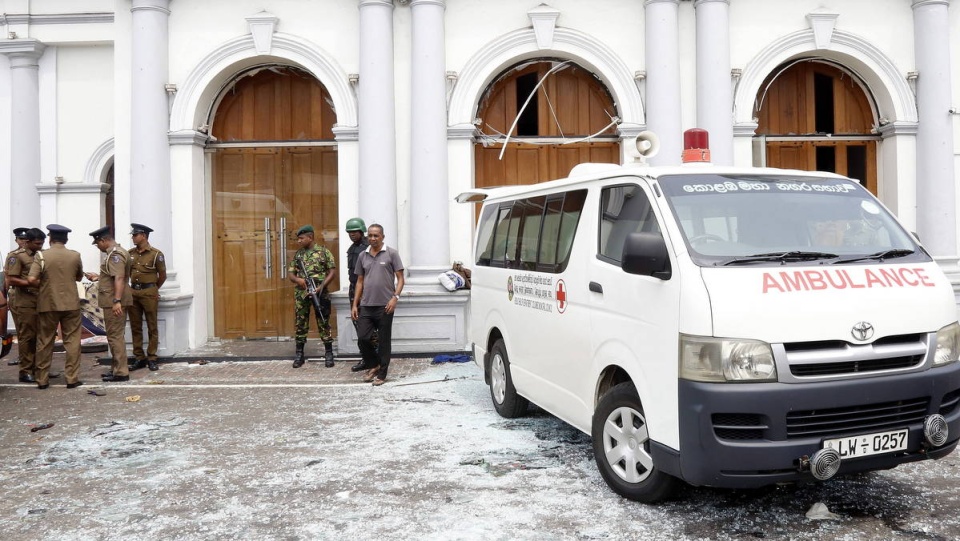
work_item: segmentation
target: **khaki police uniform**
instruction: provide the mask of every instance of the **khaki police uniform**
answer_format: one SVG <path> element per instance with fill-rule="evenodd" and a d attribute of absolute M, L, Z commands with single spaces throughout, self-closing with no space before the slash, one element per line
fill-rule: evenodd
<path fill-rule="evenodd" d="M 158 283 L 160 275 L 166 273 L 164 254 L 147 243 L 143 252 L 135 246 L 129 250 L 130 263 L 130 285 L 132 301 L 129 311 L 134 357 L 138 360 L 156 361 L 159 341 L 157 318 L 159 301 L 159 290 Z M 148 344 L 145 354 L 143 346 L 143 319 L 147 320 Z"/>
<path fill-rule="evenodd" d="M 18 335 L 19 373 L 21 377 L 34 375 L 35 367 L 35 356 L 37 345 L 37 335 L 39 331 L 39 320 L 37 307 L 39 288 L 33 287 L 13 286 L 14 293 L 13 300 L 9 301 L 11 307 L 14 312 L 14 317 Z M 16 255 L 12 258 L 8 258 L 5 270 L 8 276 L 14 276 L 26 280 L 35 256 L 35 252 L 24 247 L 15 251 Z"/>
<path fill-rule="evenodd" d="M 130 273 L 130 260 L 128 252 L 119 245 L 114 245 L 107 253 L 101 264 L 98 281 L 98 306 L 103 310 L 103 314 L 109 348 L 112 356 L 112 372 L 115 377 L 129 376 L 129 372 L 124 333 L 126 325 L 126 311 L 132 304 L 132 296 L 129 288 L 125 287 L 120 300 L 120 305 L 126 310 L 119 316 L 113 314 L 114 299 L 117 298 L 114 281 L 117 276 L 125 282 Z"/>
<path fill-rule="evenodd" d="M 8 253 L 4 260 L 4 276 L 9 276 L 10 274 L 9 268 L 15 260 L 17 255 L 25 250 L 24 248 L 20 247 Z M 15 288 L 11 285 L 7 291 L 7 299 L 9 304 L 11 304 L 10 311 L 13 312 L 13 308 L 12 305 L 16 292 Z M 16 327 L 16 317 L 14 313 L 14 323 Z"/>
<path fill-rule="evenodd" d="M 39 315 L 39 329 L 37 341 L 35 379 L 39 386 L 47 386 L 49 379 L 49 374 L 58 325 L 63 336 L 63 344 L 66 351 L 65 371 L 66 383 L 71 384 L 79 381 L 81 319 L 80 300 L 77 289 L 77 284 L 83 277 L 81 257 L 77 251 L 67 249 L 62 243 L 53 243 L 49 249 L 38 252 L 30 268 L 29 277 L 39 278 L 40 282 L 37 308 Z"/>
<path fill-rule="evenodd" d="M 7 296 L 8 311 L 12 316 L 15 334 L 19 334 L 19 327 L 18 318 L 15 306 L 16 288 L 12 285 L 6 290 Z M 7 282 L 6 277 L 10 275 L 10 268 L 16 260 L 18 254 L 26 250 L 19 246 L 18 248 L 8 253 L 4 260 L 4 281 L 1 285 L 5 286 Z M 18 364 L 11 360 L 10 364 Z M 3 333 L 6 333 L 6 329 L 2 329 Z"/>

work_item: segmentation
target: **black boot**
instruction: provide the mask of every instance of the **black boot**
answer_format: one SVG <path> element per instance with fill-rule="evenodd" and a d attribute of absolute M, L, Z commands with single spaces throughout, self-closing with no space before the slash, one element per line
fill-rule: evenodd
<path fill-rule="evenodd" d="M 332 349 L 332 342 L 324 342 L 325 350 L 325 367 L 333 367 L 335 366 L 333 350 Z"/>
<path fill-rule="evenodd" d="M 292 366 L 295 368 L 299 368 L 303 365 L 305 361 L 304 352 L 305 341 L 298 341 L 296 344 L 296 352 L 295 359 Z"/>

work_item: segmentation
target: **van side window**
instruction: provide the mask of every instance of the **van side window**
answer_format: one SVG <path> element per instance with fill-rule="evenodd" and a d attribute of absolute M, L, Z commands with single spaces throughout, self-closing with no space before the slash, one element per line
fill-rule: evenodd
<path fill-rule="evenodd" d="M 566 194 L 562 208 L 562 212 L 557 250 L 557 262 L 554 272 L 559 273 L 564 271 L 568 263 L 580 216 L 585 202 L 587 190 L 577 190 Z"/>
<path fill-rule="evenodd" d="M 554 272 L 556 267 L 558 254 L 558 240 L 564 199 L 562 195 L 559 197 L 552 197 L 547 200 L 544 213 L 538 259 L 538 270 L 545 272 Z"/>
<path fill-rule="evenodd" d="M 541 196 L 527 199 L 522 202 L 523 213 L 521 227 L 519 268 L 525 270 L 535 270 L 537 265 L 542 220 L 544 208 L 545 198 Z"/>
<path fill-rule="evenodd" d="M 556 273 L 562 272 L 567 266 L 578 223 L 586 197 L 587 190 L 576 190 L 570 192 L 522 199 L 486 206 L 482 212 L 478 225 L 477 255 L 476 265 Z"/>
<path fill-rule="evenodd" d="M 495 208 L 496 211 L 494 225 L 490 242 L 490 257 L 487 265 L 501 267 L 505 266 L 505 257 L 508 240 L 509 227 L 512 210 L 510 205 Z M 477 262 L 482 264 L 482 260 Z"/>
<path fill-rule="evenodd" d="M 628 234 L 637 232 L 660 233 L 659 225 L 648 198 L 642 189 L 635 185 L 605 187 L 601 192 L 599 242 L 598 251 L 600 258 L 613 263 L 621 263 L 624 242 Z"/>
<path fill-rule="evenodd" d="M 498 213 L 498 208 L 494 206 L 488 206 L 483 208 L 481 216 L 478 223 L 478 242 L 476 248 L 475 263 L 479 265 L 489 265 L 492 257 L 494 238 L 493 234 L 496 223 L 495 219 Z"/>

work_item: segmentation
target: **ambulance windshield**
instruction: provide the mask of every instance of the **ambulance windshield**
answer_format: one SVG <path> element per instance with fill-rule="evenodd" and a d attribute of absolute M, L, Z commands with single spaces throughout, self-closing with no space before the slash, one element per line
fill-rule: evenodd
<path fill-rule="evenodd" d="M 895 259 L 900 262 L 930 260 L 929 256 L 884 208 L 859 184 L 845 179 L 808 177 L 704 174 L 700 175 L 671 175 L 659 177 L 659 182 L 683 233 L 692 258 L 698 265 L 778 265 L 791 264 L 873 262 Z"/>

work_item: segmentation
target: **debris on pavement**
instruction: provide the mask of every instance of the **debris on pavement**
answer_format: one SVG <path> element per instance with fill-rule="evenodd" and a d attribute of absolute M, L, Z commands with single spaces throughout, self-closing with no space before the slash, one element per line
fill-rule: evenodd
<path fill-rule="evenodd" d="M 829 511 L 828 507 L 823 502 L 817 502 L 810 507 L 805 516 L 809 519 L 818 520 L 839 520 L 840 516 Z"/>
<path fill-rule="evenodd" d="M 31 432 L 35 432 L 53 427 L 55 423 L 46 423 L 39 425 L 35 426 L 30 429 Z"/>
<path fill-rule="evenodd" d="M 140 401 L 140 395 L 130 395 L 124 399 L 128 402 L 136 402 Z"/>
<path fill-rule="evenodd" d="M 466 379 L 468 376 L 463 376 L 452 378 L 448 375 L 445 375 L 444 378 L 424 381 L 420 381 L 394 384 L 394 387 L 406 386 L 423 384 L 430 383 L 444 382 L 453 381 L 461 379 Z"/>
<path fill-rule="evenodd" d="M 105 396 L 106 394 L 105 392 L 98 390 L 90 390 L 86 393 L 95 396 Z"/>

